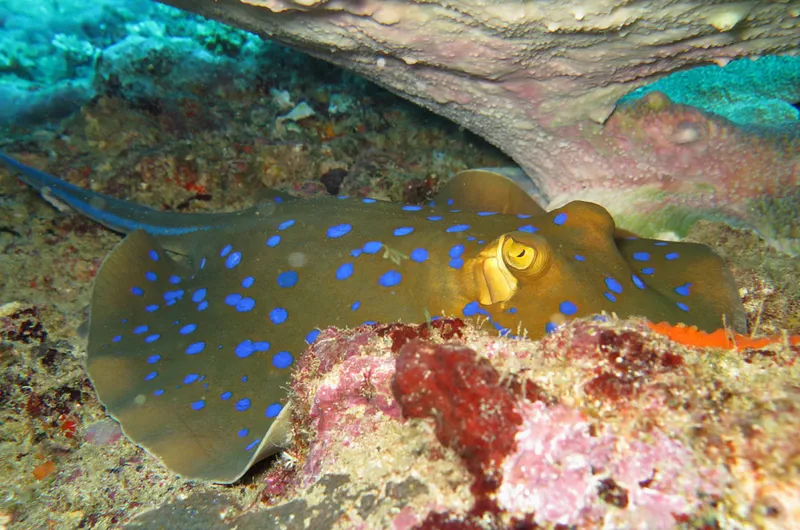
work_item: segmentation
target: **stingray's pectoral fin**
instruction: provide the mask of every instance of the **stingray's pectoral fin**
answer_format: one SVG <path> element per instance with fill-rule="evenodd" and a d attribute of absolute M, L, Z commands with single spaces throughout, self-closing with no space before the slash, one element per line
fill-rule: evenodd
<path fill-rule="evenodd" d="M 130 439 L 161 459 L 165 465 L 184 477 L 223 483 L 234 482 L 258 459 L 284 440 L 274 441 L 281 429 L 270 429 L 277 421 L 264 417 L 263 409 L 237 411 L 237 397 L 227 400 L 224 395 L 233 376 L 225 372 L 232 364 L 232 359 L 219 357 L 223 351 L 235 359 L 223 345 L 227 341 L 220 301 L 211 300 L 211 288 L 206 292 L 202 270 L 190 268 L 171 259 L 153 236 L 138 230 L 121 242 L 105 261 L 98 274 L 92 298 L 88 348 L 87 371 L 100 399 Z"/>
<path fill-rule="evenodd" d="M 528 179 L 523 172 L 517 168 L 493 168 L 491 169 L 472 169 L 459 172 L 441 189 L 436 199 L 436 203 L 440 205 L 449 205 L 455 208 L 510 214 L 519 214 L 531 216 L 538 216 L 546 213 L 520 184 L 521 179 Z"/>
<path fill-rule="evenodd" d="M 690 243 L 672 243 L 647 239 L 617 239 L 617 246 L 639 281 L 658 292 L 672 310 L 678 309 L 674 318 L 667 316 L 658 317 L 675 324 L 684 323 L 695 325 L 702 330 L 710 333 L 720 328 L 727 327 L 743 334 L 746 330 L 746 318 L 737 287 L 723 259 L 705 245 Z"/>

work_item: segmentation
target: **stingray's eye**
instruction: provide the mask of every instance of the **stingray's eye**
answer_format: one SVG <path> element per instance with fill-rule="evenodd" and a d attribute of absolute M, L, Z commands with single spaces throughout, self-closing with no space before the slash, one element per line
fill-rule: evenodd
<path fill-rule="evenodd" d="M 508 265 L 518 270 L 523 270 L 528 268 L 533 261 L 536 255 L 536 250 L 532 247 L 517 242 L 510 238 L 505 243 L 503 251 L 505 260 Z"/>
<path fill-rule="evenodd" d="M 524 241 L 520 241 L 518 237 L 510 236 L 503 242 L 502 249 L 502 254 L 503 260 L 507 266 L 514 270 L 531 274 L 537 274 L 545 270 L 549 261 L 549 255 L 546 245 L 537 244 L 537 236 L 526 237 Z"/>

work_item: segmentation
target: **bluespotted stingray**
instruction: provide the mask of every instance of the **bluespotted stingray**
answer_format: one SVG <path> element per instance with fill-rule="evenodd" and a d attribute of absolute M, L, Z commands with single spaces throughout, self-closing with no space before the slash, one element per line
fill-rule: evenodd
<path fill-rule="evenodd" d="M 420 323 L 445 316 L 462 318 L 503 335 L 540 337 L 570 319 L 606 313 L 625 317 L 639 315 L 655 322 L 687 323 L 709 332 L 726 325 L 743 332 L 744 314 L 734 283 L 720 258 L 703 245 L 634 238 L 615 229 L 614 221 L 602 207 L 588 202 L 573 202 L 549 213 L 542 210 L 509 179 L 497 172 L 476 169 L 456 175 L 435 202 L 422 206 L 343 197 L 300 201 L 277 193 L 251 209 L 235 213 L 183 214 L 161 212 L 84 190 L 0 154 L 0 159 L 47 199 L 67 205 L 127 237 L 108 255 L 96 278 L 92 295 L 86 368 L 101 401 L 122 426 L 126 435 L 184 477 L 223 483 L 237 481 L 253 463 L 286 444 L 289 409 L 287 390 L 293 365 L 323 328 L 390 322 Z"/>

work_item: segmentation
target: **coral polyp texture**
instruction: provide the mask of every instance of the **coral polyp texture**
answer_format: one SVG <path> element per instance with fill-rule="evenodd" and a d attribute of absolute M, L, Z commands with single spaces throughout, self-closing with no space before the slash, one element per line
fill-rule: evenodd
<path fill-rule="evenodd" d="M 533 179 L 540 203 L 558 207 L 578 193 L 602 204 L 632 228 L 646 226 L 648 235 L 664 229 L 682 234 L 691 220 L 701 215 L 722 217 L 757 228 L 782 249 L 798 252 L 797 235 L 782 228 L 794 220 L 786 213 L 776 217 L 759 213 L 763 200 L 797 203 L 788 188 L 798 187 L 800 168 L 782 161 L 798 157 L 797 126 L 791 119 L 800 62 L 789 60 L 778 66 L 768 60 L 749 69 L 736 66 L 744 88 L 712 91 L 704 99 L 741 103 L 746 95 L 763 99 L 763 106 L 749 101 L 736 112 L 790 120 L 780 133 L 765 137 L 714 117 L 704 118 L 730 133 L 699 138 L 674 120 L 682 112 L 665 105 L 651 115 L 651 124 L 669 144 L 630 141 L 619 147 L 614 133 L 604 126 L 621 97 L 668 74 L 698 66 L 717 68 L 735 59 L 773 54 L 796 54 L 800 40 L 800 10 L 796 3 L 756 2 L 730 3 L 600 0 L 581 2 L 491 3 L 465 0 L 458 2 L 369 1 L 365 2 L 266 0 L 262 1 L 166 0 L 170 4 L 252 30 L 359 73 L 397 93 L 472 130 L 509 154 Z M 674 192 L 677 187 L 681 193 L 663 215 L 646 217 L 638 209 L 652 210 L 661 203 L 662 192 Z M 717 165 L 721 155 L 731 157 L 728 163 Z M 698 145 L 709 151 L 705 158 L 698 152 Z M 771 83 L 753 84 L 754 79 L 769 79 Z M 773 163 L 773 152 L 785 153 Z M 694 97 L 691 103 L 700 105 L 703 98 Z M 616 111 L 624 115 L 629 112 L 624 106 Z M 698 163 L 686 164 L 687 156 Z"/>
<path fill-rule="evenodd" d="M 661 528 L 734 526 L 747 520 L 778 527 L 798 515 L 797 478 L 784 470 L 794 455 L 794 438 L 800 430 L 797 396 L 784 393 L 797 371 L 798 347 L 778 344 L 746 355 L 726 350 L 694 350 L 652 333 L 644 324 L 574 321 L 539 342 L 496 338 L 454 319 L 427 325 L 363 326 L 350 331 L 324 330 L 299 365 L 292 382 L 294 443 L 262 480 L 262 502 L 224 518 L 226 527 L 255 528 L 259 525 L 294 528 L 533 528 L 563 525 L 584 528 Z M 177 506 L 142 515 L 136 523 L 166 521 L 180 512 L 209 513 L 219 506 L 198 495 Z"/>

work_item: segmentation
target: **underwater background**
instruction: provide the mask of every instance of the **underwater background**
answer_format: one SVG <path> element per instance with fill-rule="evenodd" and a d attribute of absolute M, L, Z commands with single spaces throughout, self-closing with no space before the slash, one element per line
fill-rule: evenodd
<path fill-rule="evenodd" d="M 345 195 L 416 204 L 430 200 L 451 175 L 468 168 L 514 166 L 513 160 L 479 136 L 352 73 L 250 33 L 155 2 L 140 0 L 1 0 L 0 5 L 0 151 L 83 188 L 166 211 L 211 212 L 246 209 L 272 188 L 304 198 Z M 335 456 L 306 447 L 322 465 L 297 479 L 297 448 L 261 466 L 231 487 L 182 480 L 128 440 L 99 404 L 83 368 L 86 321 L 93 277 L 120 237 L 87 219 L 49 204 L 0 167 L 0 411 L 0 528 L 229 528 L 357 528 L 447 528 L 459 517 L 425 518 L 432 505 L 469 513 L 472 478 L 449 447 L 430 452 L 431 428 L 417 426 L 405 433 L 388 424 L 348 427 L 341 415 L 314 425 L 324 445 L 338 448 Z M 786 344 L 709 353 L 692 345 L 667 346 L 640 327 L 609 323 L 598 340 L 597 328 L 569 328 L 576 352 L 618 335 L 637 364 L 616 374 L 637 391 L 598 391 L 586 417 L 565 409 L 532 412 L 526 429 L 541 433 L 548 443 L 570 430 L 637 421 L 682 434 L 682 443 L 653 434 L 650 446 L 629 449 L 644 469 L 661 469 L 662 490 L 648 489 L 651 477 L 629 472 L 638 494 L 610 480 L 592 497 L 622 513 L 629 504 L 640 506 L 621 528 L 709 527 L 791 528 L 800 517 L 798 349 Z M 750 330 L 757 335 L 800 335 L 800 192 L 794 186 L 775 202 L 761 201 L 758 226 L 730 226 L 711 216 L 687 229 L 687 240 L 707 244 L 725 259 L 740 289 Z M 779 136 L 787 154 L 796 153 L 800 123 L 800 59 L 788 56 L 767 56 L 682 71 L 622 97 L 620 105 L 630 105 L 656 90 L 675 102 L 720 116 L 746 131 Z M 510 346 L 469 329 L 463 338 L 494 354 L 504 377 L 519 370 L 515 363 L 544 367 L 547 380 L 562 390 L 596 375 L 597 367 L 614 361 L 586 353 L 581 362 L 564 362 L 564 343 L 552 338 L 534 346 Z M 547 524 L 562 521 L 581 527 L 599 515 L 589 501 L 571 510 L 549 512 L 545 501 L 516 508 L 550 514 Z M 385 336 L 362 330 L 326 334 L 332 342 L 361 341 L 393 357 Z M 346 479 L 380 448 L 399 447 L 381 473 Z M 583 455 L 606 452 L 620 440 L 604 433 L 570 439 Z M 590 485 L 588 466 L 573 482 L 546 486 L 557 496 Z M 390 379 L 377 376 L 383 386 L 355 391 L 390 399 Z M 545 385 L 542 402 L 570 404 L 570 399 Z M 313 401 L 316 387 L 305 380 L 293 391 Z M 664 361 L 666 354 L 683 356 L 682 370 Z M 365 441 L 336 445 L 367 432 Z M 316 352 L 340 359 L 344 352 Z M 639 414 L 649 400 L 653 409 Z"/>

